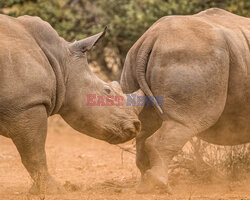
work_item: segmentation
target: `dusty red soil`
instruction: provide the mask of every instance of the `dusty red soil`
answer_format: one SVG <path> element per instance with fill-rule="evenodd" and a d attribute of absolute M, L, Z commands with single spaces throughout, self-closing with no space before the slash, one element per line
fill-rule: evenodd
<path fill-rule="evenodd" d="M 10 199 L 15 200 L 47 199 L 60 200 L 68 199 L 69 200 L 77 200 L 81 199 L 86 200 L 114 200 L 118 199 L 131 200 L 164 200 L 169 199 L 202 200 L 206 199 L 213 200 L 223 200 L 227 199 L 232 200 L 250 200 L 250 180 L 244 180 L 240 182 L 217 184 L 202 184 L 189 181 L 176 181 L 173 190 L 173 195 L 163 194 L 156 191 L 152 194 L 140 195 L 135 193 L 135 187 L 140 178 L 140 174 L 135 165 L 135 156 L 127 152 L 123 152 L 123 163 L 121 157 L 121 150 L 116 146 L 105 143 L 76 132 L 68 126 L 58 117 L 53 117 L 49 122 L 49 127 L 46 147 L 48 163 L 50 172 L 59 182 L 65 186 L 67 193 L 60 195 L 32 196 L 27 193 L 32 182 L 21 163 L 19 155 L 11 140 L 0 136 L 0 200 L 6 200 Z M 183 177 L 183 180 L 187 178 Z"/>

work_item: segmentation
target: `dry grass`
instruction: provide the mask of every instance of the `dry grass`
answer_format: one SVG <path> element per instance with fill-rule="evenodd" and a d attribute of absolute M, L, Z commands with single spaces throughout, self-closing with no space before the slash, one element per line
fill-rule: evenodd
<path fill-rule="evenodd" d="M 179 174 L 184 175 L 188 175 L 192 177 L 198 181 L 199 180 L 202 182 L 210 182 L 222 180 L 237 181 L 244 180 L 249 175 L 250 171 L 250 146 L 249 144 L 234 146 L 233 147 L 227 146 L 222 146 L 210 144 L 201 140 L 197 138 L 193 138 L 183 149 L 183 150 L 179 155 L 175 157 L 172 164 L 171 163 L 170 175 L 175 176 L 179 173 Z"/>

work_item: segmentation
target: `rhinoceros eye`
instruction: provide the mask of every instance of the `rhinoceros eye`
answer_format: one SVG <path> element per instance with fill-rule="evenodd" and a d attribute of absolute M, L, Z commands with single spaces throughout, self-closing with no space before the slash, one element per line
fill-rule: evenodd
<path fill-rule="evenodd" d="M 108 88 L 105 88 L 104 91 L 108 94 L 112 93 L 110 92 L 112 91 Z"/>

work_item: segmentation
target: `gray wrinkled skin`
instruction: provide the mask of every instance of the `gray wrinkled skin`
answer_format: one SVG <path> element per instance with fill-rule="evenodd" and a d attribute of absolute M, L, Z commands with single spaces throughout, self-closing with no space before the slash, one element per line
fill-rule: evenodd
<path fill-rule="evenodd" d="M 167 178 L 167 166 L 175 154 L 195 135 L 208 142 L 221 145 L 236 145 L 250 142 L 250 75 L 247 71 L 250 71 L 250 19 L 238 16 L 223 10 L 214 8 L 191 16 L 170 16 L 161 18 L 146 31 L 130 50 L 127 55 L 121 79 L 121 85 L 124 92 L 132 92 L 140 88 L 147 95 L 162 95 L 164 99 L 161 109 L 145 106 L 139 117 L 142 123 L 142 130 L 137 139 L 137 165 L 141 172 L 142 178 L 137 191 L 141 193 L 151 191 L 156 185 L 166 187 L 168 185 Z"/>
<path fill-rule="evenodd" d="M 138 107 L 116 106 L 99 106 L 94 107 L 86 106 L 86 94 L 94 94 L 104 96 L 113 95 L 126 96 L 122 92 L 119 84 L 113 83 L 108 84 L 99 79 L 93 74 L 88 65 L 85 52 L 91 49 L 104 34 L 103 32 L 75 43 L 69 43 L 62 39 L 58 35 L 49 24 L 36 17 L 25 16 L 17 18 L 0 15 L 0 134 L 12 139 L 20 154 L 22 162 L 28 171 L 34 182 L 30 192 L 35 194 L 40 193 L 56 193 L 63 190 L 53 179 L 48 173 L 45 150 L 45 143 L 47 131 L 47 117 L 57 113 L 61 115 L 68 124 L 77 130 L 92 137 L 106 141 L 110 143 L 121 143 L 132 139 L 140 130 L 140 123 L 137 115 L 140 111 Z M 144 93 L 138 91 L 139 96 Z"/>

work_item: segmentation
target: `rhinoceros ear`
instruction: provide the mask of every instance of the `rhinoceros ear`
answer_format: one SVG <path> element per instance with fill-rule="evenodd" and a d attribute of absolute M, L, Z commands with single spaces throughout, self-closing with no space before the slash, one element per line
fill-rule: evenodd
<path fill-rule="evenodd" d="M 69 50 L 72 52 L 79 52 L 77 51 L 85 52 L 91 50 L 97 43 L 105 34 L 107 29 L 107 27 L 105 27 L 104 31 L 97 34 L 81 40 L 73 42 L 74 43 L 69 44 Z"/>

